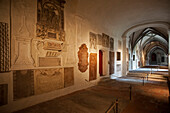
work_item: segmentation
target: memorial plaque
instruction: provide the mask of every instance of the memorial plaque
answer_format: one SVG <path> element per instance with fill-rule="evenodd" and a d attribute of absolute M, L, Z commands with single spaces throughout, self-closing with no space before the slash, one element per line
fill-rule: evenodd
<path fill-rule="evenodd" d="M 34 79 L 33 70 L 16 70 L 18 71 L 14 71 L 13 74 L 14 77 L 13 78 L 14 95 L 14 100 L 15 100 L 27 97 L 34 95 Z"/>
<path fill-rule="evenodd" d="M 118 49 L 121 50 L 121 42 L 122 41 L 118 40 Z"/>
<path fill-rule="evenodd" d="M 97 35 L 98 39 L 98 43 L 96 44 L 101 45 L 102 45 L 102 35 L 99 34 Z"/>
<path fill-rule="evenodd" d="M 44 67 L 57 66 L 61 66 L 61 58 L 47 57 L 39 57 L 39 65 L 40 67 Z"/>
<path fill-rule="evenodd" d="M 90 53 L 90 63 L 89 76 L 89 81 L 94 80 L 97 78 L 97 53 Z"/>
<path fill-rule="evenodd" d="M 109 36 L 103 33 L 102 36 L 102 46 L 105 47 L 109 48 Z"/>
<path fill-rule="evenodd" d="M 97 38 L 96 34 L 95 34 L 91 32 L 90 33 L 90 52 L 96 52 L 97 50 Z"/>
<path fill-rule="evenodd" d="M 110 38 L 110 50 L 113 51 L 114 49 L 114 39 L 112 38 Z"/>
<path fill-rule="evenodd" d="M 0 106 L 4 105 L 8 103 L 8 85 L 6 84 L 0 84 Z"/>
<path fill-rule="evenodd" d="M 74 85 L 74 68 L 72 67 L 67 67 L 69 68 L 64 68 L 64 87 L 68 87 Z"/>
<path fill-rule="evenodd" d="M 87 44 L 82 44 L 80 48 L 79 46 L 78 56 L 79 60 L 78 67 L 81 72 L 85 72 L 88 68 L 88 49 L 86 45 Z"/>
<path fill-rule="evenodd" d="M 109 68 L 109 72 L 110 74 L 114 74 L 114 52 L 109 51 L 111 52 L 109 52 L 110 61 Z"/>
<path fill-rule="evenodd" d="M 55 69 L 44 69 L 34 70 L 35 82 L 34 80 L 35 88 L 35 94 L 41 94 L 45 93 L 59 89 L 64 88 L 64 75 L 63 68 L 57 68 Z"/>
<path fill-rule="evenodd" d="M 119 73 L 120 75 L 121 71 L 121 64 L 117 64 L 117 73 Z"/>

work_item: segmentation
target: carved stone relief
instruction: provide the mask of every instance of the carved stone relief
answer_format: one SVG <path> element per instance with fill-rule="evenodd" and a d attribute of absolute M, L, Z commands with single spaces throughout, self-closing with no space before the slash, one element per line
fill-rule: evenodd
<path fill-rule="evenodd" d="M 50 50 L 61 51 L 63 46 L 62 47 L 63 43 L 59 43 L 51 42 L 47 41 L 49 42 L 45 41 L 44 42 L 44 47 L 42 47 L 46 50 Z"/>
<path fill-rule="evenodd" d="M 121 42 L 122 41 L 118 40 L 118 49 L 121 50 Z"/>
<path fill-rule="evenodd" d="M 89 72 L 89 81 L 94 80 L 97 78 L 97 53 L 90 53 L 90 65 L 89 69 L 90 67 Z"/>
<path fill-rule="evenodd" d="M 96 34 L 95 34 L 91 32 L 90 33 L 90 52 L 96 52 L 97 50 L 97 38 Z"/>
<path fill-rule="evenodd" d="M 64 22 L 64 6 L 65 0 L 38 0 L 37 5 L 37 15 L 36 34 L 36 38 L 33 39 L 33 47 L 34 47 L 32 52 L 33 52 L 34 59 L 36 59 L 36 66 L 42 66 L 42 61 L 43 63 L 43 67 L 54 66 L 54 65 L 57 66 L 58 64 L 58 62 L 55 64 L 46 63 L 41 60 L 38 59 L 41 59 L 43 57 L 57 57 L 52 60 L 56 60 L 60 58 L 61 61 L 61 59 L 60 54 L 61 56 L 64 46 L 65 39 Z M 47 61 L 47 59 L 51 61 L 52 59 L 48 58 L 46 58 Z"/>
<path fill-rule="evenodd" d="M 60 59 L 61 61 L 61 56 L 63 47 L 63 43 L 61 42 L 57 42 L 44 40 L 38 41 L 40 40 L 34 40 L 32 44 L 33 44 L 33 46 L 34 50 L 33 48 L 34 59 L 36 59 L 36 66 L 40 66 L 39 64 L 43 63 L 39 61 L 41 60 L 40 59 L 43 57 L 44 59 L 46 56 L 46 60 L 51 58 L 48 57 L 53 57 L 53 59 Z M 45 65 L 47 66 L 43 65 L 46 67 L 50 65 Z M 57 66 L 57 65 L 58 64 L 54 65 Z"/>
<path fill-rule="evenodd" d="M 114 51 L 114 39 L 112 38 L 110 38 L 110 50 L 113 51 Z"/>
<path fill-rule="evenodd" d="M 97 36 L 98 42 L 97 40 L 98 43 L 96 44 L 101 45 L 102 45 L 102 35 L 98 34 Z"/>
<path fill-rule="evenodd" d="M 39 67 L 46 67 L 57 66 L 61 66 L 61 59 L 60 58 L 46 57 L 39 57 Z"/>
<path fill-rule="evenodd" d="M 35 80 L 34 82 L 35 86 L 35 94 L 41 94 L 45 93 L 59 89 L 64 88 L 64 75 L 63 68 L 58 68 L 54 69 L 44 69 L 34 70 L 34 74 Z"/>
<path fill-rule="evenodd" d="M 13 36 L 12 43 L 12 50 L 13 48 L 12 55 L 12 69 L 22 69 L 33 68 L 34 66 L 34 61 L 32 57 L 31 51 L 31 47 L 30 45 L 32 37 L 33 39 L 34 34 L 34 30 L 35 30 L 33 25 L 35 24 L 35 20 L 34 15 L 35 17 L 34 11 L 34 7 L 29 7 L 34 5 L 32 4 L 35 4 L 35 1 L 31 0 L 30 1 L 24 0 L 17 0 L 16 2 L 12 1 L 12 32 Z"/>
<path fill-rule="evenodd" d="M 48 51 L 47 50 L 46 57 L 56 57 L 60 55 L 60 53 L 55 51 Z"/>
<path fill-rule="evenodd" d="M 4 105 L 8 103 L 8 84 L 0 84 L 0 106 Z"/>
<path fill-rule="evenodd" d="M 74 85 L 74 68 L 72 67 L 67 67 L 69 68 L 64 68 L 64 87 L 68 87 Z"/>
<path fill-rule="evenodd" d="M 5 72 L 9 71 L 9 66 L 10 68 L 9 64 L 10 66 L 10 40 L 8 34 L 8 24 L 6 23 L 0 22 L 0 72 Z"/>
<path fill-rule="evenodd" d="M 34 95 L 34 75 L 33 70 L 16 70 L 18 71 L 14 71 L 13 74 L 14 78 L 13 76 L 13 84 L 14 96 L 14 100 L 20 99 L 26 97 Z"/>
<path fill-rule="evenodd" d="M 87 44 L 83 44 L 79 47 L 78 56 L 79 60 L 78 67 L 81 72 L 85 72 L 88 68 L 88 49 L 86 45 Z"/>
<path fill-rule="evenodd" d="M 102 46 L 105 47 L 109 48 L 109 36 L 103 33 L 102 34 Z"/>

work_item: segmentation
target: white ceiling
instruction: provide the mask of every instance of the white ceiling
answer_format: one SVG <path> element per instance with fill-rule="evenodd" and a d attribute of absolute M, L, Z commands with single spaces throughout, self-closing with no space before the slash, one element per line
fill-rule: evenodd
<path fill-rule="evenodd" d="M 101 25 L 106 29 L 110 30 L 111 29 L 113 34 L 116 36 L 121 37 L 122 34 L 129 28 L 135 25 L 136 25 L 148 22 L 160 21 L 169 22 L 170 24 L 170 0 L 73 0 L 75 1 L 73 2 L 77 4 L 77 8 L 76 11 L 78 15 L 80 15 L 85 18 L 90 22 L 95 25 Z"/>

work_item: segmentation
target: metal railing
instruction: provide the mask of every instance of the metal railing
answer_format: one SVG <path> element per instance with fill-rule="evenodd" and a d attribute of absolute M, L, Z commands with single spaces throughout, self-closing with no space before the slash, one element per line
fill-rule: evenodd
<path fill-rule="evenodd" d="M 111 104 L 111 105 L 105 113 L 110 113 L 111 110 L 115 111 L 114 112 L 114 113 L 118 113 L 118 99 L 116 99 L 116 101 Z"/>

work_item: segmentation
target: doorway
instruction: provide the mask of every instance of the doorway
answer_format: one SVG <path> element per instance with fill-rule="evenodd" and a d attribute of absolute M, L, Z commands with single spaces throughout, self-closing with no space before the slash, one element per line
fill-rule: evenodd
<path fill-rule="evenodd" d="M 102 50 L 99 50 L 99 72 L 100 76 L 103 76 L 103 54 Z"/>

